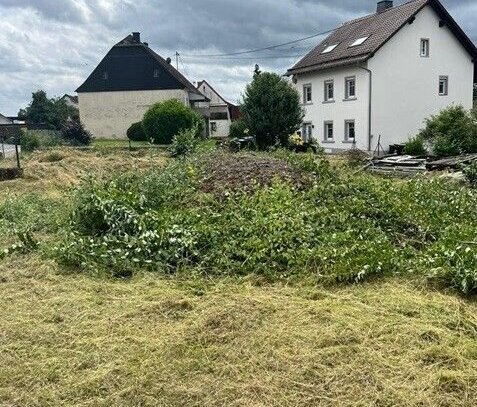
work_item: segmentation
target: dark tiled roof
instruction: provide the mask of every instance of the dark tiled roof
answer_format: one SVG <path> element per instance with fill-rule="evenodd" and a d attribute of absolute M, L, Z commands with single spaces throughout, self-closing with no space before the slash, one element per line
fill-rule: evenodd
<path fill-rule="evenodd" d="M 131 34 L 115 45 L 108 53 L 84 83 L 77 89 L 77 93 L 88 92 L 121 91 L 175 89 L 185 89 L 193 93 L 203 96 L 194 85 L 169 63 L 136 37 Z M 153 76 L 154 69 L 159 71 L 158 77 Z M 103 76 L 106 71 L 109 79 L 105 80 Z"/>
<path fill-rule="evenodd" d="M 370 15 L 347 22 L 331 34 L 321 43 L 288 71 L 289 75 L 303 72 L 312 71 L 353 64 L 366 61 L 403 27 L 407 23 L 412 21 L 413 17 L 427 5 L 431 5 L 472 55 L 477 55 L 475 46 L 453 19 L 438 0 L 414 0 L 381 12 Z M 350 47 L 356 40 L 365 37 L 370 37 L 361 45 Z M 339 44 L 332 52 L 322 54 L 327 47 L 335 44 Z"/>

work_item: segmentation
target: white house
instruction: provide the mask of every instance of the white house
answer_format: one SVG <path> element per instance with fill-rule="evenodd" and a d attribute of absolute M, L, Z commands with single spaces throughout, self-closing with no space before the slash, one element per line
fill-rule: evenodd
<path fill-rule="evenodd" d="M 12 120 L 5 116 L 1 114 L 0 115 L 0 125 L 8 125 L 13 124 L 13 120 Z"/>
<path fill-rule="evenodd" d="M 394 7 L 392 1 L 379 1 L 376 13 L 345 23 L 288 71 L 301 95 L 306 114 L 301 135 L 306 139 L 313 137 L 329 152 L 349 149 L 354 142 L 359 149 L 375 151 L 379 138 L 383 149 L 388 150 L 390 145 L 404 143 L 422 129 L 424 119 L 450 105 L 459 104 L 470 110 L 472 106 L 474 81 L 476 68 L 473 63 L 477 55 L 476 47 L 438 0 L 416 0 Z"/>
<path fill-rule="evenodd" d="M 74 96 L 67 94 L 66 94 L 60 99 L 64 101 L 67 106 L 72 107 L 78 109 L 78 96 Z"/>
<path fill-rule="evenodd" d="M 201 93 L 211 101 L 209 102 L 199 104 L 207 109 L 208 106 L 210 120 L 209 121 L 209 135 L 212 137 L 221 138 L 229 136 L 231 123 L 239 117 L 238 107 L 228 102 L 205 80 L 198 83 L 197 87 Z"/>
<path fill-rule="evenodd" d="M 165 60 L 151 49 L 147 43 L 141 42 L 140 33 L 132 33 L 114 46 L 82 85 L 77 89 L 78 97 L 80 118 L 86 128 L 97 138 L 127 138 L 126 133 L 131 124 L 140 121 L 149 107 L 158 102 L 172 99 L 176 99 L 188 106 L 195 107 L 195 103 L 207 101 L 206 97 L 176 69 L 172 66 L 170 59 Z"/>

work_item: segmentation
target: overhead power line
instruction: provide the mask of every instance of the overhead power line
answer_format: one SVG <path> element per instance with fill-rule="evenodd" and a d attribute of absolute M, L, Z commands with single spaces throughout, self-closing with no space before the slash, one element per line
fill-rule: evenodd
<path fill-rule="evenodd" d="M 247 54 L 271 50 L 290 45 L 318 37 L 323 35 L 328 34 L 336 30 L 338 28 L 334 28 L 329 30 L 318 33 L 305 37 L 291 41 L 279 44 L 266 47 L 249 50 L 236 52 L 227 53 L 219 54 L 181 54 L 182 56 L 187 57 L 205 57 L 209 58 L 222 57 L 242 55 Z"/>

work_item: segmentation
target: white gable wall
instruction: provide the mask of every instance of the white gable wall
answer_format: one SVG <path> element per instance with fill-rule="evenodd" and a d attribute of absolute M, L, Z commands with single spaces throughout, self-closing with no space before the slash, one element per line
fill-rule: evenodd
<path fill-rule="evenodd" d="M 312 136 L 326 151 L 331 152 L 350 149 L 353 145 L 345 141 L 345 120 L 355 120 L 356 144 L 358 148 L 367 150 L 368 136 L 369 132 L 368 128 L 369 84 L 369 74 L 363 69 L 356 67 L 346 67 L 297 75 L 297 82 L 294 86 L 298 90 L 305 113 L 304 123 L 312 123 Z M 345 101 L 345 81 L 346 77 L 356 77 L 356 100 Z M 334 102 L 330 103 L 324 102 L 324 83 L 329 80 L 334 80 Z M 332 121 L 334 129 L 334 138 L 333 142 L 326 141 L 324 135 L 325 121 Z M 303 87 L 310 83 L 312 87 L 312 103 L 304 104 Z"/>
<path fill-rule="evenodd" d="M 431 7 L 427 6 L 417 15 L 413 24 L 407 24 L 378 51 L 375 56 L 368 61 L 368 66 L 373 72 L 372 120 L 373 150 L 376 146 L 379 134 L 382 138 L 381 143 L 386 150 L 393 144 L 406 142 L 409 138 L 417 134 L 424 125 L 424 119 L 452 104 L 462 104 L 467 110 L 472 107 L 473 62 L 470 55 L 447 27 L 439 28 L 439 18 Z M 449 76 L 449 89 L 448 96 L 439 96 L 438 88 L 439 76 Z M 420 57 L 420 38 L 428 38 L 430 42 L 430 57 Z"/>
<path fill-rule="evenodd" d="M 131 124 L 141 121 L 145 112 L 155 103 L 164 101 L 174 99 L 184 102 L 185 105 L 189 105 L 188 92 L 181 90 L 150 90 L 146 91 L 129 91 L 107 92 L 79 93 L 79 106 L 80 118 L 86 129 L 90 131 L 95 138 L 118 139 L 123 139 L 127 138 L 127 131 Z"/>

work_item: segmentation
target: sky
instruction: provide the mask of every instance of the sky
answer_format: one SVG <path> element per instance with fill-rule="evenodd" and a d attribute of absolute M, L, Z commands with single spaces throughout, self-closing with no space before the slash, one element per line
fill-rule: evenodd
<path fill-rule="evenodd" d="M 0 113 L 13 116 L 30 101 L 32 92 L 43 88 L 51 97 L 74 93 L 112 46 L 133 31 L 141 32 L 141 39 L 165 58 L 170 57 L 175 61 L 175 53 L 179 53 L 179 70 L 193 83 L 205 79 L 220 93 L 231 102 L 238 102 L 245 85 L 250 81 L 256 62 L 263 69 L 282 74 L 324 38 L 318 37 L 289 46 L 267 51 L 230 57 L 205 57 L 201 56 L 237 52 L 280 44 L 335 28 L 347 20 L 375 12 L 377 0 L 0 0 L 0 13 L 2 24 L 0 32 Z M 477 0 L 441 0 L 469 36 L 477 43 Z M 396 0 L 394 5 L 401 4 L 405 0 Z"/>

